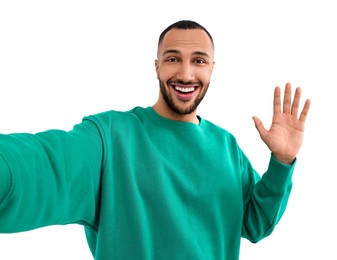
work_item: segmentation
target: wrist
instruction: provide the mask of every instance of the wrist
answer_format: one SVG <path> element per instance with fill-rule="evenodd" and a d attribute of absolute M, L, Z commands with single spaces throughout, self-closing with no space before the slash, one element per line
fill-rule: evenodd
<path fill-rule="evenodd" d="M 284 164 L 292 165 L 296 158 L 297 157 L 290 156 L 286 156 L 274 153 L 271 154 L 275 157 L 275 159 Z"/>

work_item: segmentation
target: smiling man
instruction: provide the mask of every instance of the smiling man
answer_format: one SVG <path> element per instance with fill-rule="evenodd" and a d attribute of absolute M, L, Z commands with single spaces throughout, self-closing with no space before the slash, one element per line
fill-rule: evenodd
<path fill-rule="evenodd" d="M 178 29 L 176 28 L 168 31 L 162 35 L 158 49 L 158 59 L 155 61 L 156 69 L 161 91 L 158 101 L 153 107 L 155 111 L 163 116 L 174 120 L 192 122 L 198 122 L 196 115 L 196 109 L 204 97 L 209 86 L 214 63 L 214 48 L 212 39 L 205 30 L 200 29 L 190 30 Z"/>
<path fill-rule="evenodd" d="M 267 131 L 259 118 L 253 117 L 255 125 L 263 141 L 271 151 L 270 161 L 266 172 L 261 175 L 255 171 L 251 163 L 240 148 L 232 134 L 197 114 L 197 107 L 203 99 L 210 84 L 214 61 L 214 44 L 211 36 L 205 28 L 193 21 L 183 20 L 171 25 L 163 31 L 159 38 L 157 59 L 155 65 L 160 88 L 158 100 L 153 106 L 134 108 L 128 111 L 108 111 L 85 117 L 70 131 L 50 130 L 34 134 L 22 133 L 0 135 L 0 232 L 7 233 L 27 231 L 45 226 L 76 223 L 84 226 L 87 240 L 93 256 L 96 260 L 115 259 L 166 260 L 179 259 L 214 259 L 239 260 L 240 244 L 242 236 L 255 243 L 270 235 L 284 213 L 292 186 L 292 176 L 295 167 L 297 154 L 302 144 L 305 122 L 310 106 L 310 100 L 306 101 L 300 114 L 299 109 L 301 89 L 297 88 L 292 101 L 290 82 L 285 86 L 283 103 L 279 87 L 275 87 L 272 125 Z"/>

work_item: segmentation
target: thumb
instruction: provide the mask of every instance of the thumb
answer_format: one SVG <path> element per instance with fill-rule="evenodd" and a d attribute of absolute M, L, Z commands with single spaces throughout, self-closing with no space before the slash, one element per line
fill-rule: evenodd
<path fill-rule="evenodd" d="M 255 126 L 261 137 L 265 135 L 267 132 L 267 131 L 262 122 L 258 117 L 254 116 L 252 118 L 254 122 Z"/>

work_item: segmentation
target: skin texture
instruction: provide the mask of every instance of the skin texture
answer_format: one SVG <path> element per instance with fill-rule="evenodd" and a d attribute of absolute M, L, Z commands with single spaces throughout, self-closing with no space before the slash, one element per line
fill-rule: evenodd
<path fill-rule="evenodd" d="M 158 48 L 158 58 L 155 62 L 155 67 L 160 88 L 159 98 L 153 107 L 156 112 L 162 116 L 172 120 L 187 122 L 198 124 L 197 111 L 198 104 L 201 102 L 206 93 L 209 86 L 214 65 L 214 47 L 209 37 L 206 32 L 200 29 L 172 29 L 165 36 Z M 305 123 L 311 104 L 311 100 L 307 99 L 301 112 L 299 112 L 299 107 L 301 96 L 301 88 L 297 87 L 292 101 L 292 91 L 291 84 L 287 83 L 285 87 L 283 101 L 281 99 L 281 89 L 277 86 L 274 91 L 273 114 L 272 123 L 269 130 L 265 128 L 262 122 L 258 117 L 254 116 L 253 119 L 256 128 L 261 138 L 270 150 L 277 160 L 285 164 L 292 164 L 296 157 L 302 144 L 304 132 Z M 180 90 L 195 89 L 192 93 L 187 94 L 183 94 L 175 89 L 177 86 Z"/>
<path fill-rule="evenodd" d="M 173 120 L 188 122 L 199 123 L 196 114 L 198 105 L 206 94 L 209 85 L 214 64 L 214 49 L 211 41 L 207 34 L 202 29 L 185 30 L 173 29 L 167 33 L 158 49 L 158 58 L 155 62 L 156 71 L 160 86 L 160 94 L 157 102 L 153 107 L 156 112 L 163 116 Z M 174 89 L 175 86 L 187 89 L 188 88 L 195 87 L 193 94 L 187 95 L 183 95 Z"/>

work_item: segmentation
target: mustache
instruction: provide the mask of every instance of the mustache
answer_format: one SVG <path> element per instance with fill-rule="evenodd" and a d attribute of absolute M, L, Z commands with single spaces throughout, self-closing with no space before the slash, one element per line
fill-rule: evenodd
<path fill-rule="evenodd" d="M 200 85 L 198 86 L 202 85 L 202 82 L 200 81 L 187 81 L 187 82 L 180 80 L 169 80 L 167 83 L 170 85 L 176 85 L 174 84 L 185 85 Z"/>

